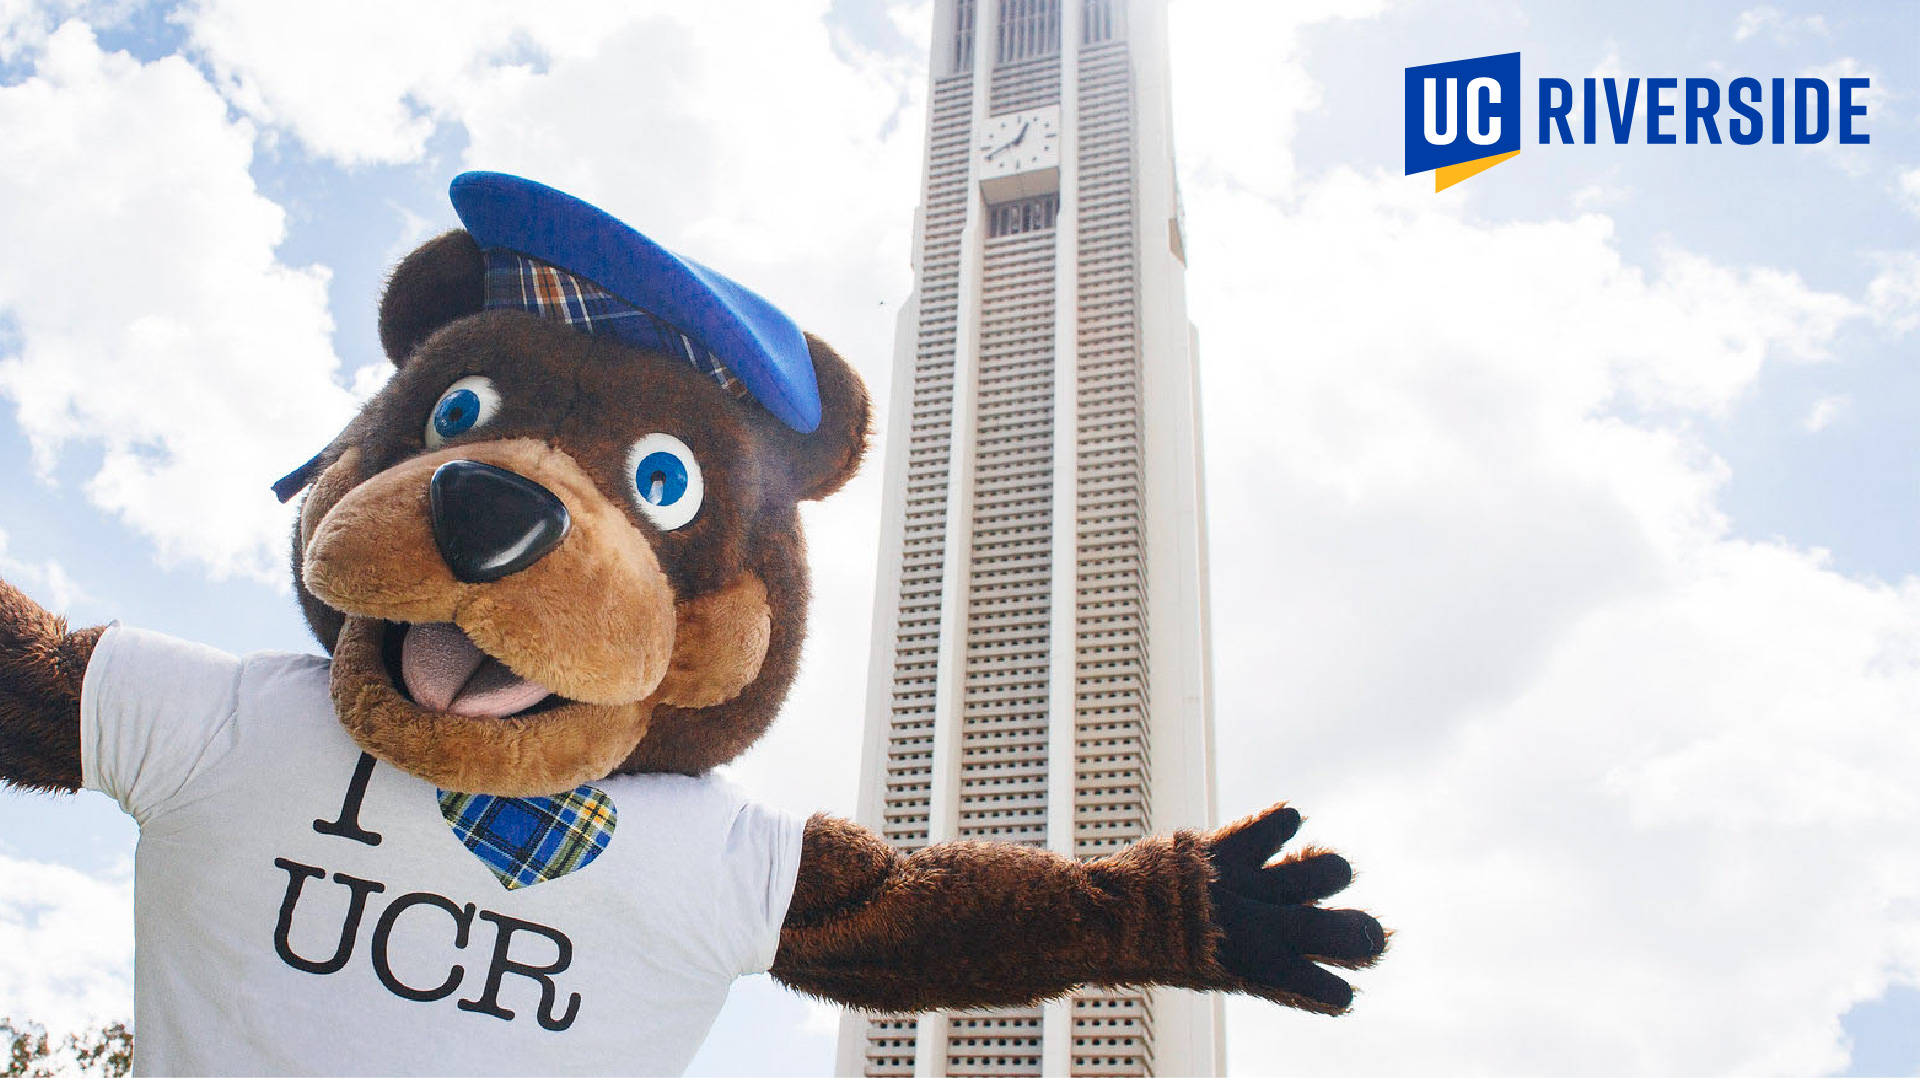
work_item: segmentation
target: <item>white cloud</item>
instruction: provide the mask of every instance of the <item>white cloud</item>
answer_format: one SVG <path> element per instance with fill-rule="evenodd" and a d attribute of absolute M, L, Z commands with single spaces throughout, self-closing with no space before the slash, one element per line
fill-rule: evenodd
<path fill-rule="evenodd" d="M 1817 553 L 1733 539 L 1718 497 L 1729 471 L 1703 440 L 1701 422 L 1744 398 L 1768 363 L 1829 360 L 1838 328 L 1863 316 L 1903 325 L 1920 322 L 1920 264 L 1893 259 L 1862 301 L 1818 292 L 1787 270 L 1727 267 L 1669 244 L 1644 268 L 1622 258 L 1607 216 L 1484 225 L 1407 179 L 1344 172 L 1239 185 L 1223 178 L 1260 175 L 1267 153 L 1232 139 L 1184 140 L 1194 316 L 1202 331 L 1209 442 L 1223 813 L 1288 796 L 1313 815 L 1311 839 L 1343 848 L 1363 872 L 1352 895 L 1401 931 L 1387 963 L 1363 976 L 1356 1014 L 1333 1024 L 1238 1000 L 1229 1009 L 1236 1071 L 1317 1073 L 1826 1072 L 1846 1063 L 1838 1016 L 1920 969 L 1920 853 L 1907 777 L 1920 762 L 1908 729 L 1920 688 L 1920 583 L 1889 586 L 1843 578 Z M 1230 110 L 1230 85 L 1203 96 L 1181 83 L 1182 117 Z"/>
<path fill-rule="evenodd" d="M 876 306 L 897 301 L 909 285 L 905 262 L 921 140 L 919 55 L 882 56 L 828 35 L 825 0 L 770 0 L 722 5 L 572 3 L 536 10 L 519 3 L 394 5 L 380 2 L 270 5 L 202 0 L 185 17 L 195 46 L 246 114 L 345 164 L 419 161 L 435 124 L 457 124 L 467 133 L 466 164 L 530 175 L 593 201 L 671 246 L 691 251 L 769 295 L 841 348 L 883 370 L 890 343 Z"/>
<path fill-rule="evenodd" d="M 1854 103 L 1867 105 L 1870 117 L 1879 115 L 1893 95 L 1888 83 L 1879 71 L 1869 67 L 1853 56 L 1843 56 L 1826 63 L 1807 67 L 1800 74 L 1805 77 L 1826 81 L 1836 90 L 1840 79 L 1867 79 L 1868 85 L 1856 91 L 1853 97 Z M 1837 101 L 1832 107 L 1837 108 Z"/>
<path fill-rule="evenodd" d="M 902 0 L 887 7 L 886 15 L 892 27 L 910 42 L 915 59 L 929 55 L 931 47 L 933 24 L 932 15 L 934 8 L 932 0 Z"/>
<path fill-rule="evenodd" d="M 1809 433 L 1817 433 L 1825 429 L 1848 410 L 1851 404 L 1850 396 L 1844 394 L 1824 396 L 1817 400 L 1802 423 L 1803 430 Z"/>
<path fill-rule="evenodd" d="M 1571 197 L 1571 203 L 1574 208 L 1581 211 L 1598 210 L 1623 203 L 1630 199 L 1633 193 L 1631 188 L 1614 182 L 1600 182 L 1586 185 L 1576 190 Z"/>
<path fill-rule="evenodd" d="M 925 24 L 907 23 L 914 52 L 884 56 L 828 32 L 825 0 L 766 0 L 750 5 L 577 5 L 560 12 L 507 3 L 490 7 L 368 4 L 262 5 L 204 0 L 186 18 L 193 42 L 249 116 L 343 163 L 417 160 L 433 123 L 456 124 L 467 134 L 466 165 L 521 173 L 579 194 L 678 250 L 688 251 L 773 298 L 860 368 L 881 403 L 889 382 L 893 317 L 911 282 L 907 262 L 923 130 Z M 827 793 L 849 813 L 856 772 L 860 694 L 871 591 L 881 449 L 873 467 L 827 505 L 806 509 L 815 576 L 814 637 L 787 712 L 762 747 L 736 766 L 761 795 L 803 811 Z M 384 373 L 366 368 L 353 380 L 356 397 L 377 386 Z M 409 221 L 407 243 L 421 231 Z"/>
<path fill-rule="evenodd" d="M 1839 80 L 1862 78 L 1868 80 L 1868 85 L 1852 94 L 1852 102 L 1867 109 L 1863 117 L 1855 117 L 1851 123 L 1854 130 L 1884 140 L 1896 119 L 1888 108 L 1893 96 L 1886 78 L 1850 55 L 1826 63 L 1805 68 L 1800 75 L 1825 81 L 1832 92 L 1828 120 L 1832 126 L 1828 139 L 1809 149 L 1849 176 L 1859 178 L 1869 175 L 1874 169 L 1874 151 L 1871 144 L 1843 144 L 1838 141 Z"/>
<path fill-rule="evenodd" d="M 133 887 L 130 872 L 100 878 L 63 866 L 0 855 L 0 957 L 0 1016 L 40 1022 L 56 1037 L 103 1021 L 124 1020 L 132 1015 Z"/>
<path fill-rule="evenodd" d="M 519 7 L 493 20 L 450 8 L 205 6 L 187 25 L 219 86 L 248 119 L 234 119 L 212 84 L 176 57 L 149 64 L 102 53 L 77 23 L 44 41 L 36 80 L 0 90 L 0 123 L 37 137 L 0 151 L 17 215 L 0 223 L 34 263 L 0 288 L 23 345 L 3 378 L 44 465 L 86 442 L 108 450 L 94 496 L 141 527 L 166 554 L 279 581 L 283 523 L 264 485 L 312 452 L 388 374 L 381 364 L 352 372 L 350 391 L 335 383 L 323 269 L 290 270 L 273 259 L 284 219 L 247 176 L 256 136 L 290 138 L 346 164 L 417 160 L 431 124 L 461 123 L 473 165 L 521 171 L 575 191 L 768 293 L 848 355 L 884 401 L 893 315 L 909 284 L 906 256 L 922 138 L 918 57 L 884 57 L 828 40 L 818 5 L 779 0 L 744 21 L 734 8 L 583 5 L 571 17 Z M 820 626 L 788 712 L 765 748 L 739 765 L 765 797 L 805 810 L 825 802 L 851 812 L 861 682 L 879 479 L 875 468 L 826 506 L 808 509 Z M 53 309 L 26 303 L 58 268 L 93 287 Z M 395 250 L 366 257 L 389 261 L 425 227 L 406 218 Z"/>
<path fill-rule="evenodd" d="M 282 210 L 258 194 L 250 177 L 252 125 L 229 119 L 225 103 L 193 68 L 176 57 L 143 64 L 122 53 L 103 53 L 87 27 L 75 21 L 56 30 L 35 58 L 33 76 L 0 92 L 0 228 L 14 254 L 0 266 L 0 310 L 17 331 L 17 351 L 0 359 L 0 394 L 12 399 L 43 475 L 76 443 L 103 454 L 86 488 L 89 498 L 152 539 L 164 561 L 197 561 L 214 574 L 280 579 L 286 517 L 265 486 L 332 437 L 350 408 L 346 393 L 334 383 L 324 268 L 289 269 L 274 258 L 284 227 Z"/>
<path fill-rule="evenodd" d="M 1920 883 L 1910 719 L 1920 698 L 1920 585 L 1851 581 L 1813 552 L 1733 539 L 1718 497 L 1729 472 L 1700 435 L 1775 363 L 1829 360 L 1837 329 L 1864 314 L 1897 331 L 1920 324 L 1920 264 L 1891 260 L 1861 301 L 1816 291 L 1788 270 L 1726 266 L 1670 244 L 1645 267 L 1623 258 L 1608 216 L 1488 225 L 1402 177 L 1296 174 L 1291 133 L 1319 92 L 1299 62 L 1297 26 L 1336 12 L 1187 3 L 1174 8 L 1178 115 L 1208 407 L 1223 812 L 1286 796 L 1313 813 L 1312 839 L 1344 848 L 1364 872 L 1352 895 L 1402 931 L 1352 1017 L 1334 1023 L 1236 1002 L 1230 1044 L 1238 1069 L 1262 1072 L 1822 1072 L 1845 1062 L 1837 1017 L 1894 978 L 1920 979 Z M 463 124 L 472 164 L 521 170 L 573 189 L 773 294 L 843 347 L 883 393 L 917 171 L 919 83 L 898 58 L 835 54 L 818 19 L 824 5 L 586 6 L 536 18 L 447 6 L 276 7 L 206 3 L 189 22 L 197 46 L 246 117 L 342 163 L 419 161 L 432 124 Z M 320 275 L 274 262 L 281 217 L 245 179 L 253 134 L 186 65 L 103 56 L 72 28 L 49 46 L 44 81 L 0 91 L 0 110 L 64 109 L 20 163 L 84 180 L 70 200 L 124 235 L 157 217 L 215 235 L 202 284 L 170 281 L 167 303 L 114 309 L 89 328 L 74 309 L 23 330 L 23 356 L 117 357 L 131 340 L 191 336 L 166 365 L 171 391 L 129 360 L 58 383 L 52 362 L 32 368 L 44 389 L 24 397 L 49 447 L 92 438 L 149 474 L 103 490 L 177 554 L 205 542 L 243 568 L 278 525 L 236 514 L 239 466 L 207 456 L 245 444 L 277 471 L 318 443 L 232 419 L 229 386 L 270 354 L 294 400 L 321 398 L 323 439 L 348 398 L 331 377 Z M 879 473 L 877 460 L 850 492 L 808 513 L 818 597 L 807 662 L 788 714 L 738 770 L 757 792 L 797 809 L 849 803 L 857 751 Z M 212 285 L 252 281 L 277 330 L 204 331 L 227 316 Z M 210 399 L 211 449 L 129 402 Z M 23 252 L 87 233 L 74 209 L 43 233 L 28 215 L 0 219 Z M 142 186 L 131 163 L 173 162 L 159 209 L 121 205 Z M 142 245 L 143 282 L 186 244 L 165 231 Z M 86 890 L 4 865 L 28 897 Z M 127 163 L 95 183 L 80 167 L 125 142 Z M 816 1046 L 826 1031 L 811 1012 L 776 1035 Z M 122 955 L 105 947 L 82 958 L 125 981 Z M 49 950 L 68 939 L 44 924 L 18 948 Z M 0 183 L 34 198 L 53 192 L 6 169 Z M 54 142 L 60 126 L 102 134 L 78 148 Z M 177 476 L 144 457 L 156 443 L 179 458 Z M 101 907 L 88 931 L 131 924 Z M 355 373 L 355 394 L 378 383 L 378 368 Z M 195 504 L 187 476 L 218 489 Z M 1237 104 L 1265 101 L 1257 126 Z M 185 499 L 178 521 L 154 507 Z"/>
<path fill-rule="evenodd" d="M 349 383 L 349 394 L 356 404 L 364 403 L 380 391 L 395 371 L 389 363 L 378 362 L 360 367 L 355 370 Z"/>
<path fill-rule="evenodd" d="M 192 47 L 211 64 L 222 90 L 251 118 L 288 130 L 317 153 L 350 165 L 418 161 L 436 124 L 466 106 L 479 106 L 493 83 L 536 79 L 545 64 L 596 52 L 610 31 L 645 17 L 633 6 L 574 1 L 543 5 L 538 14 L 508 0 L 469 3 L 447 0 L 394 4 L 373 0 L 264 5 L 205 0 L 184 6 L 180 20 L 190 29 Z M 575 105 L 595 119 L 618 117 L 620 111 Z"/>
<path fill-rule="evenodd" d="M 34 592 L 49 611 L 59 614 L 69 611 L 75 603 L 93 599 L 73 579 L 59 561 L 47 558 L 36 564 L 11 556 L 8 550 L 8 536 L 0 529 L 0 578 L 5 578 L 17 586 Z"/>
<path fill-rule="evenodd" d="M 1333 19 L 1357 19 L 1375 16 L 1388 6 L 1388 0 L 1316 0 L 1310 3 L 1258 4 L 1186 3 L 1171 9 L 1169 32 L 1174 69 L 1174 127 L 1178 148 L 1233 146 L 1231 169 L 1208 158 L 1188 154 L 1182 162 L 1186 174 L 1198 180 L 1274 194 L 1286 193 L 1294 181 L 1293 140 L 1300 116 L 1321 106 L 1321 89 L 1297 61 L 1301 28 Z M 1250 111 L 1259 121 L 1249 123 Z"/>
<path fill-rule="evenodd" d="M 0 0 L 0 62 L 11 62 L 45 47 L 48 37 L 56 27 L 69 20 L 81 20 L 98 29 L 120 26 L 133 9 L 134 0 Z"/>
<path fill-rule="evenodd" d="M 1765 33 L 1776 44 L 1787 44 L 1808 36 L 1829 37 L 1831 31 L 1822 15 L 1791 16 L 1776 7 L 1762 6 L 1742 11 L 1735 21 L 1734 38 L 1735 42 L 1743 42 Z"/>
<path fill-rule="evenodd" d="M 1920 216 L 1920 167 L 1899 172 L 1896 179 L 1896 189 L 1903 206 L 1916 216 Z"/>
<path fill-rule="evenodd" d="M 1245 1002 L 1232 1005 L 1232 1063 L 1242 1071 L 1311 1073 L 1824 1072 L 1846 1063 L 1837 1017 L 1898 973 L 1919 974 L 1920 846 L 1911 717 L 1920 699 L 1920 581 L 1893 587 L 1839 576 L 1819 553 L 1734 539 L 1718 498 L 1728 470 L 1701 438 L 1701 423 L 1749 393 L 1766 364 L 1825 360 L 1837 331 L 1869 306 L 1812 289 L 1789 271 L 1730 267 L 1670 246 L 1644 269 L 1623 259 L 1606 216 L 1482 225 L 1406 178 L 1336 171 L 1298 186 L 1292 199 L 1190 182 L 1193 305 L 1205 347 L 1223 813 L 1288 796 L 1315 816 L 1310 839 L 1346 850 L 1363 872 L 1352 896 L 1401 931 L 1387 963 L 1357 979 L 1365 991 L 1354 1015 L 1333 1024 Z M 1193 176 L 1230 174 L 1231 160 L 1198 163 Z"/>
<path fill-rule="evenodd" d="M 1618 78 L 1626 74 L 1618 42 L 1608 39 L 1603 56 L 1588 73 L 1589 78 Z"/>
<path fill-rule="evenodd" d="M 1868 285 L 1867 305 L 1876 323 L 1896 334 L 1906 334 L 1920 327 L 1920 255 L 1912 251 L 1879 255 L 1880 270 Z"/>

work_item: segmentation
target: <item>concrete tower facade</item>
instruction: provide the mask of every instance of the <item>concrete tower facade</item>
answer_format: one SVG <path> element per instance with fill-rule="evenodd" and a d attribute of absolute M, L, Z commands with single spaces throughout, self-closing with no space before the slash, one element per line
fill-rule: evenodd
<path fill-rule="evenodd" d="M 936 0 L 924 187 L 912 256 L 917 285 L 900 318 L 890 405 L 886 487 L 859 816 L 903 852 L 958 838 L 1029 844 L 1083 860 L 1110 854 L 1148 833 L 1212 824 L 1214 812 L 1206 551 L 1195 343 L 1184 300 L 1184 240 L 1169 121 L 1165 0 Z M 1221 1069 L 1221 1014 L 1217 998 L 1185 992 L 1089 989 L 1043 1007 L 909 1016 L 849 1014 L 843 1019 L 837 1068 L 853 1076 L 1212 1075 Z"/>

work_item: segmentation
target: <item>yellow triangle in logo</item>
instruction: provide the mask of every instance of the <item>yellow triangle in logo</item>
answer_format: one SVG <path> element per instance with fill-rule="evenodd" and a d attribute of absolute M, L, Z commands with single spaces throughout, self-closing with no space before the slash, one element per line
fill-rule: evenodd
<path fill-rule="evenodd" d="M 1435 192 L 1441 191 L 1516 156 L 1521 151 L 1514 151 L 1441 167 L 1435 170 Z"/>

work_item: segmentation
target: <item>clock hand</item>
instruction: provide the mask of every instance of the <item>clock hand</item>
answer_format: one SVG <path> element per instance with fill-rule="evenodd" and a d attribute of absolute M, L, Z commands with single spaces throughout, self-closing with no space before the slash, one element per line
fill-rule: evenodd
<path fill-rule="evenodd" d="M 1031 125 L 1031 121 L 1026 121 L 1022 126 L 1020 130 L 1013 139 L 989 152 L 985 156 L 985 160 L 992 160 L 1000 154 L 1019 145 L 1024 139 Z"/>

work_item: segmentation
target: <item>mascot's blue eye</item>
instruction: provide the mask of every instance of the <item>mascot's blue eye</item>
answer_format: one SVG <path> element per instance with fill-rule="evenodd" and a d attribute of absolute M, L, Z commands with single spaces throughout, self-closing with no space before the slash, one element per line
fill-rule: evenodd
<path fill-rule="evenodd" d="M 664 531 L 672 531 L 690 522 L 699 512 L 704 492 L 699 463 L 685 443 L 670 434 L 654 433 L 635 441 L 626 459 L 634 487 L 632 493 L 638 509 L 655 526 Z"/>
<path fill-rule="evenodd" d="M 665 450 L 651 452 L 641 460 L 636 470 L 636 487 L 644 501 L 658 507 L 672 506 L 685 495 L 688 484 L 688 474 L 684 464 L 677 455 Z"/>
<path fill-rule="evenodd" d="M 478 395 L 469 389 L 462 388 L 448 394 L 440 400 L 434 412 L 433 421 L 436 432 L 443 438 L 452 438 L 472 428 L 479 417 L 480 403 Z"/>
<path fill-rule="evenodd" d="M 482 376 L 468 376 L 453 383 L 440 397 L 431 412 L 424 436 L 428 448 L 436 448 L 446 441 L 490 421 L 498 412 L 501 402 L 500 396 L 489 379 Z"/>

